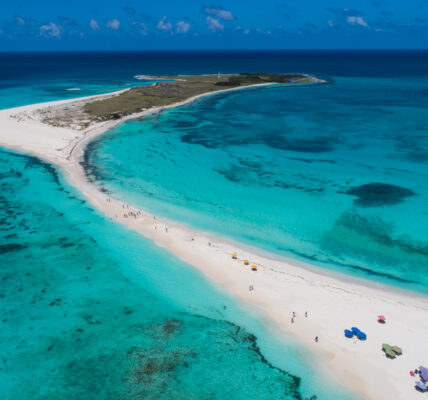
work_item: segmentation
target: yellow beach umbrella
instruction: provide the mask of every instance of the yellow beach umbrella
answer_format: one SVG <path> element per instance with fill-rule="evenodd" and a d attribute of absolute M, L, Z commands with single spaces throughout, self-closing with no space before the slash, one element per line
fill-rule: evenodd
<path fill-rule="evenodd" d="M 253 271 L 257 271 L 257 266 L 256 265 L 252 265 L 251 268 Z"/>
<path fill-rule="evenodd" d="M 233 259 L 237 259 L 237 255 L 238 254 L 234 253 L 231 255 Z"/>
<path fill-rule="evenodd" d="M 246 259 L 243 260 L 243 261 L 245 265 L 248 265 L 249 263 L 250 262 Z"/>

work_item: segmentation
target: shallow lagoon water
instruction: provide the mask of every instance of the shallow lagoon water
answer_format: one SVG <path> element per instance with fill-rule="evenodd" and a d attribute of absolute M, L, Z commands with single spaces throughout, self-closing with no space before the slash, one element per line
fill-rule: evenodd
<path fill-rule="evenodd" d="M 0 372 L 3 399 L 107 398 L 125 399 L 302 399 L 301 395 L 316 393 L 320 399 L 351 399 L 350 395 L 332 388 L 301 358 L 305 353 L 290 337 L 282 342 L 278 339 L 279 331 L 260 315 L 247 310 L 212 285 L 200 273 L 136 234 L 130 232 L 101 216 L 64 183 L 56 169 L 33 158 L 0 150 L 0 272 L 2 328 L 0 334 L 2 345 Z"/>
<path fill-rule="evenodd" d="M 426 293 L 428 280 L 428 214 L 426 206 L 428 198 L 428 140 L 426 128 L 428 121 L 428 77 L 402 75 L 398 77 L 331 77 L 327 84 L 300 86 L 279 85 L 210 96 L 189 105 L 121 124 L 91 145 L 88 153 L 89 171 L 99 183 L 127 201 L 158 214 L 271 251 L 360 277 Z"/>

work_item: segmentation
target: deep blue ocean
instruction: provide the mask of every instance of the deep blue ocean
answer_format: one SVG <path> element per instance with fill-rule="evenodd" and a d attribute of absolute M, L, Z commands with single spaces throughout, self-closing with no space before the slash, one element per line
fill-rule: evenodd
<path fill-rule="evenodd" d="M 324 268 L 423 292 L 428 282 L 428 191 L 427 186 L 428 52 L 235 52 L 216 52 L 0 54 L 0 108 L 107 92 L 139 84 L 136 74 L 166 75 L 229 72 L 309 72 L 327 80 L 327 85 L 279 86 L 211 96 L 188 106 L 122 124 L 92 144 L 89 151 L 89 172 L 115 195 L 157 213 L 283 255 L 299 258 Z M 228 296 L 192 268 L 94 211 L 62 178 L 57 169 L 34 158 L 0 150 L 0 306 L 2 314 L 0 379 L 3 399 L 105 398 L 124 399 L 301 399 L 316 392 L 318 399 L 351 400 L 351 395 L 316 371 L 304 349 L 258 314 Z"/>

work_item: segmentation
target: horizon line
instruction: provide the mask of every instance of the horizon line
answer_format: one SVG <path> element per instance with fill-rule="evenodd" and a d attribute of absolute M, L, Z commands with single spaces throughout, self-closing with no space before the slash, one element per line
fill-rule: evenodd
<path fill-rule="evenodd" d="M 253 51 L 258 52 L 281 51 L 294 52 L 339 52 L 343 51 L 350 52 L 391 52 L 395 51 L 418 52 L 428 52 L 428 48 L 416 48 L 412 49 L 402 48 L 360 48 L 356 49 L 350 48 L 342 48 L 330 49 L 326 48 L 320 49 L 280 49 L 282 48 L 274 49 L 263 49 L 259 48 L 251 49 L 242 48 L 228 49 L 184 49 L 129 49 L 123 50 L 119 49 L 101 50 L 84 49 L 68 50 L 55 50 L 57 49 L 49 50 L 0 50 L 0 54 L 38 53 L 110 53 L 115 52 L 120 53 L 153 52 L 151 53 L 172 52 L 227 52 L 244 51 L 249 52 Z"/>

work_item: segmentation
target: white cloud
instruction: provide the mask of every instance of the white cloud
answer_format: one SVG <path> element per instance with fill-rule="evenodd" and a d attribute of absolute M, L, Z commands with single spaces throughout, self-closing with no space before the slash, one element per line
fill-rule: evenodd
<path fill-rule="evenodd" d="M 97 21 L 93 19 L 91 19 L 89 23 L 90 26 L 92 30 L 96 31 L 100 30 L 100 29 L 99 25 Z"/>
<path fill-rule="evenodd" d="M 363 17 L 352 16 L 348 16 L 346 20 L 347 20 L 348 24 L 356 26 L 357 25 L 359 25 L 365 27 L 369 27 L 369 26 Z"/>
<path fill-rule="evenodd" d="M 224 29 L 224 25 L 223 25 L 216 19 L 210 16 L 207 16 L 206 21 L 209 29 L 214 32 L 217 31 L 223 31 Z"/>
<path fill-rule="evenodd" d="M 257 27 L 254 31 L 260 34 L 271 35 L 272 33 L 272 31 L 270 30 L 265 30 L 261 28 Z"/>
<path fill-rule="evenodd" d="M 187 33 L 189 31 L 190 27 L 190 23 L 184 21 L 180 21 L 176 24 L 177 26 L 177 32 L 180 33 Z"/>
<path fill-rule="evenodd" d="M 234 28 L 238 31 L 242 32 L 244 34 L 249 34 L 250 32 L 251 31 L 247 28 L 244 28 L 240 26 L 236 26 L 238 27 Z"/>
<path fill-rule="evenodd" d="M 149 34 L 149 30 L 147 26 L 144 23 L 140 23 L 138 26 L 139 31 L 141 35 L 147 36 Z"/>
<path fill-rule="evenodd" d="M 56 38 L 60 38 L 61 34 L 61 27 L 57 25 L 52 22 L 48 23 L 50 24 L 45 24 L 40 26 L 39 31 L 39 36 L 42 36 Z"/>
<path fill-rule="evenodd" d="M 207 8 L 209 7 L 205 8 L 205 13 L 207 14 L 214 15 L 214 16 L 223 20 L 234 20 L 235 18 L 233 14 L 230 11 L 219 8 Z"/>
<path fill-rule="evenodd" d="M 105 25 L 107 25 L 105 26 L 114 30 L 118 30 L 120 26 L 120 21 L 116 19 L 110 19 L 112 20 L 108 20 Z"/>
<path fill-rule="evenodd" d="M 129 24 L 132 26 L 136 28 L 141 35 L 147 36 L 149 33 L 149 29 L 144 22 L 133 21 Z"/>
<path fill-rule="evenodd" d="M 157 25 L 157 29 L 166 32 L 171 31 L 173 28 L 171 23 L 169 22 L 167 22 L 167 17 L 165 16 L 160 20 L 159 21 Z"/>
<path fill-rule="evenodd" d="M 18 16 L 16 16 L 16 20 L 18 25 L 20 26 L 24 26 L 25 25 L 25 21 L 22 17 Z"/>

